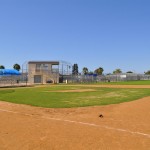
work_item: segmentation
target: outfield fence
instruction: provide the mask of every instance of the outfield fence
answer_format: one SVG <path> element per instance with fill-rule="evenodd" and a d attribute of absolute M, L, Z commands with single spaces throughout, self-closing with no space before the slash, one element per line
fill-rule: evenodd
<path fill-rule="evenodd" d="M 74 75 L 68 74 L 70 75 L 65 75 L 59 74 L 59 83 L 90 83 L 107 82 L 113 82 L 130 81 L 148 80 L 150 80 L 150 75 L 140 74 L 126 74 L 108 75 Z M 21 75 L 17 76 L 11 75 L 13 76 L 0 76 L 0 87 L 11 86 L 24 86 L 31 85 L 28 78 L 30 78 L 31 77 L 27 74 L 29 73 L 22 73 Z M 52 83 L 48 83 L 46 84 L 50 84 Z"/>
<path fill-rule="evenodd" d="M 131 81 L 146 80 L 150 80 L 150 75 L 138 74 L 118 74 L 114 75 L 75 75 L 63 76 L 63 82 L 67 82 L 66 81 L 70 83 L 86 83 L 90 82 L 88 83 L 92 82 L 94 83 L 95 82 L 114 82 L 127 81 Z"/>

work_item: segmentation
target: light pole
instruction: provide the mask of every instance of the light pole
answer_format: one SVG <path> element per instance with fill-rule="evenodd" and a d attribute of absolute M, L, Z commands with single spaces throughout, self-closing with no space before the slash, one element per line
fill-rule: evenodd
<path fill-rule="evenodd" d="M 26 87 L 27 85 L 27 62 L 29 61 L 25 61 L 22 65 L 22 77 L 23 79 L 24 71 L 24 64 L 26 68 L 25 69 L 25 77 Z"/>

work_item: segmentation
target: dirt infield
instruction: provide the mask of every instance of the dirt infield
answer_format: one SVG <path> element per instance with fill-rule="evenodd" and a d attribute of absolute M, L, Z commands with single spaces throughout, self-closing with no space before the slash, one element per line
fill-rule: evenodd
<path fill-rule="evenodd" d="M 150 97 L 126 103 L 119 104 L 106 106 L 101 106 L 81 108 L 59 109 L 40 108 L 24 105 L 15 104 L 4 102 L 0 102 L 0 150 L 148 150 L 150 146 Z M 103 118 L 98 117 L 101 114 L 103 114 Z"/>

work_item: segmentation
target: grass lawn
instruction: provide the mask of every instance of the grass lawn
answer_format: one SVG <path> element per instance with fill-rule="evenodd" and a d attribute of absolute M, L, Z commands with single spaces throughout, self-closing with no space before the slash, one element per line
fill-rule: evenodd
<path fill-rule="evenodd" d="M 106 105 L 110 104 L 114 104 L 135 100 L 143 97 L 150 96 L 150 89 L 125 89 L 107 88 L 93 87 L 91 88 L 78 86 L 74 87 L 70 85 L 68 86 L 62 85 L 64 86 L 58 85 L 54 85 L 52 86 L 34 87 L 7 89 L 6 87 L 5 89 L 1 88 L 0 91 L 0 100 L 14 103 L 25 104 L 42 107 L 59 108 L 80 107 L 91 106 Z M 78 92 L 74 91 L 68 92 L 63 92 L 60 90 L 82 90 L 84 89 L 92 89 L 95 91 L 90 91 Z"/>

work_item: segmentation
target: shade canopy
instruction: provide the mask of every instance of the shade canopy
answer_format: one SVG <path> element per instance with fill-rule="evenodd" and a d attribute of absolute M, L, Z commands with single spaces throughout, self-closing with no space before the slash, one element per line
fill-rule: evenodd
<path fill-rule="evenodd" d="M 20 75 L 22 74 L 18 71 L 14 69 L 0 69 L 0 73 L 1 77 L 2 75 L 6 76 L 13 75 Z"/>

